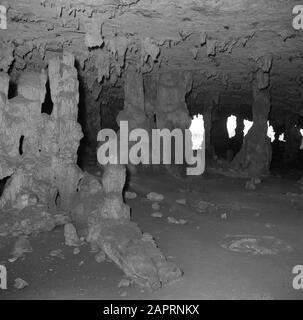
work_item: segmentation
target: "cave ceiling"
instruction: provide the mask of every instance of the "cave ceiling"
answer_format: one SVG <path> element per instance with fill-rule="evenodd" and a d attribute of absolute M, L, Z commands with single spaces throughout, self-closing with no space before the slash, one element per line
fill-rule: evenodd
<path fill-rule="evenodd" d="M 122 87 L 124 70 L 132 63 L 147 76 L 173 70 L 193 72 L 192 104 L 201 104 L 206 94 L 220 95 L 220 105 L 232 106 L 251 105 L 251 82 L 260 58 L 267 56 L 273 57 L 270 74 L 273 113 L 288 110 L 303 115 L 302 99 L 303 31 L 295 30 L 292 25 L 292 8 L 301 2 L 290 0 L 128 0 L 1 0 L 1 4 L 8 8 L 8 29 L 0 31 L 1 68 L 14 75 L 28 68 L 38 68 L 46 65 L 49 58 L 67 48 L 75 54 L 82 74 L 89 88 L 98 96 L 99 84 L 103 83 Z M 89 32 L 94 33 L 97 27 L 101 34 L 100 39 L 86 39 Z"/>

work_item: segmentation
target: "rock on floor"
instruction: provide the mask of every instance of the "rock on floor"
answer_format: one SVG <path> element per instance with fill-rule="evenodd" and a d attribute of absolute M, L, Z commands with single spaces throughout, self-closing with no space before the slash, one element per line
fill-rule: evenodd
<path fill-rule="evenodd" d="M 33 249 L 27 237 L 28 236 L 20 236 L 16 242 L 14 246 L 14 251 L 13 249 L 12 255 L 15 257 L 22 257 L 25 253 L 29 253 L 33 251 Z"/>
<path fill-rule="evenodd" d="M 56 249 L 58 250 L 52 250 L 49 255 L 53 257 L 57 257 L 58 258 L 63 259 L 65 258 L 63 253 L 61 249 Z"/>
<path fill-rule="evenodd" d="M 140 286 L 153 290 L 159 289 L 164 285 L 174 282 L 182 277 L 182 272 L 175 264 L 168 262 L 150 235 L 143 234 L 136 224 L 126 219 L 104 219 L 98 229 L 98 237 L 94 236 L 97 240 L 100 247 L 112 261 L 114 261 L 124 272 L 126 276 Z"/>
<path fill-rule="evenodd" d="M 151 193 L 147 194 L 147 196 L 146 196 L 148 200 L 153 201 L 162 201 L 164 200 L 164 196 L 161 194 L 160 194 L 153 192 L 149 192 Z"/>
<path fill-rule="evenodd" d="M 66 225 L 65 223 L 64 229 L 65 245 L 70 246 L 79 246 L 80 242 L 80 240 L 77 234 L 77 233 L 76 229 L 72 223 L 67 223 Z"/>
<path fill-rule="evenodd" d="M 160 212 L 154 212 L 154 214 L 153 212 L 151 216 L 155 218 L 162 218 L 163 216 L 164 215 Z"/>
<path fill-rule="evenodd" d="M 245 187 L 246 190 L 255 190 L 256 188 L 256 187 L 253 181 L 251 180 L 250 180 L 246 182 Z"/>
<path fill-rule="evenodd" d="M 95 255 L 95 259 L 97 263 L 101 263 L 106 261 L 106 255 L 102 250 L 100 251 Z"/>
<path fill-rule="evenodd" d="M 0 236 L 7 237 L 11 236 L 28 235 L 41 232 L 50 231 L 59 225 L 62 225 L 68 222 L 70 218 L 65 211 L 51 211 L 44 206 L 40 206 L 36 205 L 38 206 L 27 207 L 22 210 L 18 212 L 14 210 L 4 212 L 0 214 Z"/>
<path fill-rule="evenodd" d="M 233 236 L 226 236 L 226 240 L 221 246 L 232 251 L 239 252 L 249 253 L 257 255 L 275 255 L 281 252 L 288 252 L 292 251 L 292 247 L 283 241 L 274 237 L 270 236 L 263 236 L 241 235 L 237 235 Z"/>
<path fill-rule="evenodd" d="M 181 198 L 183 199 L 178 199 L 177 198 L 176 203 L 184 205 L 186 205 L 187 201 L 186 198 Z"/>
<path fill-rule="evenodd" d="M 28 286 L 29 284 L 24 280 L 20 278 L 17 278 L 13 281 L 15 281 L 14 286 L 16 289 L 20 290 Z"/>
<path fill-rule="evenodd" d="M 137 198 L 137 194 L 135 192 L 131 192 L 127 191 L 126 193 L 125 191 L 125 199 L 132 200 L 136 198 Z"/>
<path fill-rule="evenodd" d="M 152 205 L 152 209 L 155 210 L 159 210 L 160 208 L 160 206 L 159 202 L 154 202 Z"/>

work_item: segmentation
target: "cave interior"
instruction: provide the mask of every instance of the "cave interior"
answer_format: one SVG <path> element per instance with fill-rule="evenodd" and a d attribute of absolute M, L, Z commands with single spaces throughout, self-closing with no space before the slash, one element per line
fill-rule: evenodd
<path fill-rule="evenodd" d="M 8 290 L 0 290 L 0 299 L 187 299 L 303 299 L 302 291 L 292 288 L 293 266 L 302 264 L 303 190 L 303 75 L 303 32 L 292 27 L 292 9 L 299 1 L 253 0 L 85 0 L 1 0 L 1 5 L 7 8 L 7 30 L 0 30 L 0 264 L 5 265 L 9 273 Z M 201 119 L 196 127 L 203 142 L 200 150 L 189 148 L 195 156 L 203 149 L 203 170 L 197 174 L 188 175 L 188 164 L 173 162 L 178 157 L 176 143 L 172 138 L 170 149 L 172 157 L 170 163 L 154 163 L 140 151 L 141 164 L 121 163 L 121 146 L 129 150 L 135 146 L 134 139 L 125 147 L 126 135 L 122 133 L 121 121 L 128 123 L 128 131 L 142 129 L 150 139 L 154 130 L 189 130 L 195 119 Z M 118 136 L 116 163 L 100 163 L 100 149 L 106 142 L 98 138 L 102 129 L 109 129 Z M 169 149 L 162 142 L 163 154 Z"/>

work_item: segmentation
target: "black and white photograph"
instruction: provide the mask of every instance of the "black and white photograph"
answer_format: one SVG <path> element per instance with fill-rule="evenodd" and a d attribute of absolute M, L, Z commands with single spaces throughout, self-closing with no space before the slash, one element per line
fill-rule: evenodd
<path fill-rule="evenodd" d="M 80 309 L 82 300 L 92 300 L 95 304 L 88 319 L 105 319 L 150 317 L 203 319 L 203 301 L 224 300 L 303 300 L 303 0 L 0 0 L 0 312 L 2 303 L 15 300 L 81 301 L 73 304 Z"/>

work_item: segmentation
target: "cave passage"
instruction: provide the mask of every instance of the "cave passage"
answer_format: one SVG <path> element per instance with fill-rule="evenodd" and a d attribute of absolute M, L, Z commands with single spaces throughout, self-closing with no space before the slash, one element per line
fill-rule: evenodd
<path fill-rule="evenodd" d="M 1 0 L 0 11 L 0 300 L 70 300 L 89 299 L 108 302 L 121 300 L 172 300 L 167 305 L 187 305 L 186 300 L 263 300 L 302 299 L 303 161 L 303 7 L 290 1 L 260 0 L 157 1 L 137 0 L 30 0 Z M 69 316 L 78 309 L 70 306 Z"/>

